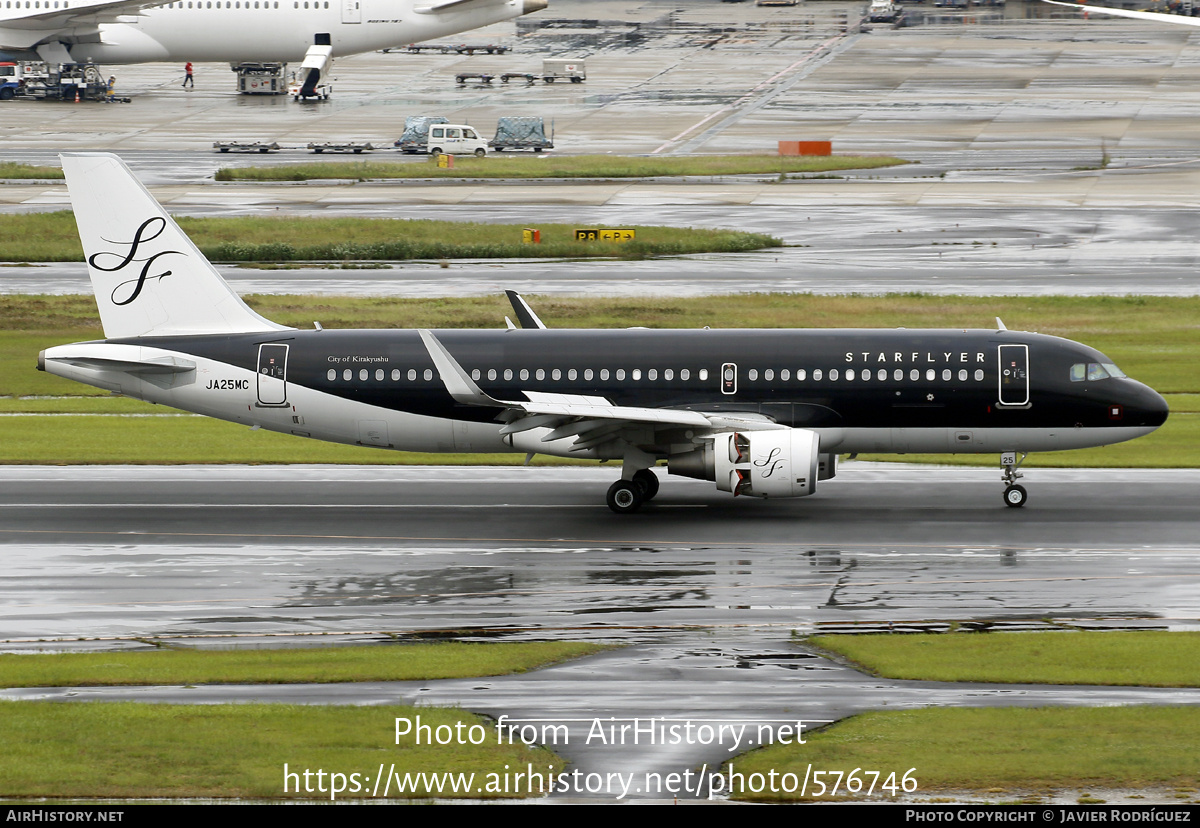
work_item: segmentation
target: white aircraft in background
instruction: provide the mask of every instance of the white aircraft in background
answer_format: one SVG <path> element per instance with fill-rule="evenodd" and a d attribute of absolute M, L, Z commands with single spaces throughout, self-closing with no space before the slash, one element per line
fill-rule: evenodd
<path fill-rule="evenodd" d="M 1194 26 L 1200 26 L 1200 18 L 1173 14 L 1141 11 L 1073 3 L 1063 2 L 1059 0 L 1043 0 L 1043 2 L 1078 9 L 1083 11 L 1144 20 Z"/>
<path fill-rule="evenodd" d="M 39 60 L 54 64 L 129 64 L 149 62 L 178 62 L 281 63 L 302 61 L 307 83 L 313 70 L 325 76 L 331 59 L 455 34 L 507 20 L 545 8 L 548 0 L 179 0 L 167 3 L 137 0 L 0 0 L 0 52 L 15 60 Z"/>

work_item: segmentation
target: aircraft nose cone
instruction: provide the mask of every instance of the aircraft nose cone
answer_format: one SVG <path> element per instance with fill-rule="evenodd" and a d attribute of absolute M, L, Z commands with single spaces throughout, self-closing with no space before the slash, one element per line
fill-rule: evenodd
<path fill-rule="evenodd" d="M 1130 408 L 1129 414 L 1133 414 L 1137 421 L 1141 425 L 1157 428 L 1165 423 L 1169 414 L 1169 406 L 1165 399 L 1153 389 L 1143 385 L 1138 390 L 1135 403 Z"/>
<path fill-rule="evenodd" d="M 522 5 L 522 14 L 528 14 L 548 8 L 548 0 L 523 0 Z"/>

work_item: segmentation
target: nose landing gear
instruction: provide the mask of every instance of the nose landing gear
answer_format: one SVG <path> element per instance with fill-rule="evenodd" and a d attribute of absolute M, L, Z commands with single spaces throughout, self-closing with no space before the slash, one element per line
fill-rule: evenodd
<path fill-rule="evenodd" d="M 1027 457 L 1029 452 L 1022 452 L 1019 462 L 1016 457 L 1017 452 L 1003 452 L 1001 456 L 1001 463 L 1003 468 L 1002 481 L 1007 485 L 1003 495 L 1005 504 L 1010 507 L 1022 507 L 1026 502 L 1028 496 L 1026 490 L 1023 486 L 1016 484 L 1016 480 L 1025 476 L 1017 470 Z"/>

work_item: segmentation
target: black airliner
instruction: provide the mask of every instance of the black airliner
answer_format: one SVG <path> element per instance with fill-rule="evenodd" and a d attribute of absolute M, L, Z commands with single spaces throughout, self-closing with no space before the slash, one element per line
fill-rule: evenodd
<path fill-rule="evenodd" d="M 1020 507 L 1027 500 L 1018 469 L 1028 452 L 1082 448 L 1120 442 L 1150 433 L 1165 422 L 1168 408 L 1160 394 L 1126 376 L 1101 352 L 1065 339 L 997 328 L 988 330 L 550 330 L 518 295 L 509 293 L 519 325 L 493 330 L 298 330 L 271 323 L 247 307 L 118 158 L 107 154 L 69 154 L 62 158 L 106 339 L 50 348 L 39 354 L 39 369 L 122 394 L 246 425 L 336 442 L 411 451 L 534 453 L 622 462 L 622 475 L 609 489 L 606 502 L 615 513 L 633 512 L 655 497 L 660 483 L 651 468 L 665 459 L 669 473 L 711 481 L 734 496 L 797 497 L 814 493 L 818 481 L 835 476 L 838 453 L 1002 453 L 1005 504 Z"/>

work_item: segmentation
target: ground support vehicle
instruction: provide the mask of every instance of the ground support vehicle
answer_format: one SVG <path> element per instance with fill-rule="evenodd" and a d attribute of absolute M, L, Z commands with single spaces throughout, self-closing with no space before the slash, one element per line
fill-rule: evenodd
<path fill-rule="evenodd" d="M 428 151 L 428 133 L 431 125 L 448 123 L 448 119 L 438 116 L 407 116 L 405 124 L 405 129 L 401 137 L 394 142 L 394 146 L 403 152 L 411 154 L 424 153 Z"/>
<path fill-rule="evenodd" d="M 434 125 L 430 127 L 427 145 L 427 152 L 432 155 L 473 155 L 480 157 L 486 156 L 488 144 L 473 127 L 463 124 L 447 124 Z"/>
<path fill-rule="evenodd" d="M 547 83 L 552 83 L 557 79 L 566 79 L 573 83 L 579 83 L 586 80 L 586 74 L 585 61 L 553 58 L 543 59 L 542 79 Z"/>
<path fill-rule="evenodd" d="M 231 152 L 254 152 L 267 153 L 273 151 L 277 151 L 281 149 L 280 145 L 275 142 L 237 141 L 218 141 L 213 144 L 213 148 L 223 153 Z"/>
<path fill-rule="evenodd" d="M 543 119 L 539 117 L 500 117 L 498 121 L 495 135 L 488 145 L 497 152 L 508 150 L 530 150 L 537 152 L 554 148 L 553 137 L 553 123 L 550 138 L 546 136 Z"/>
<path fill-rule="evenodd" d="M 465 84 L 469 80 L 474 80 L 481 84 L 490 84 L 496 75 L 485 73 L 461 73 L 456 75 L 456 82 L 461 85 Z"/>
<path fill-rule="evenodd" d="M 369 142 L 362 143 L 350 142 L 323 142 L 321 143 L 310 143 L 306 146 L 315 153 L 320 154 L 325 152 L 338 153 L 350 153 L 359 154 L 365 151 L 371 151 L 376 148 Z"/>

